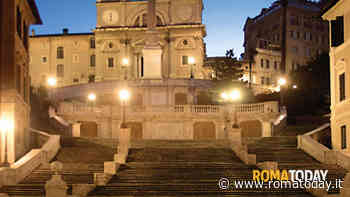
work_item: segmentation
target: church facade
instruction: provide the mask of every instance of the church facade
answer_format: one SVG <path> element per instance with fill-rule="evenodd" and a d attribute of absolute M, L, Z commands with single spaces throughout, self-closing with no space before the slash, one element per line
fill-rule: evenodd
<path fill-rule="evenodd" d="M 202 67 L 205 54 L 205 47 L 203 39 L 206 35 L 205 25 L 202 24 L 202 15 L 203 5 L 202 0 L 185 0 L 181 1 L 157 0 L 154 6 L 154 14 L 148 17 L 149 7 L 146 1 L 97 0 L 96 4 L 97 8 L 97 21 L 96 28 L 92 33 L 70 34 L 66 28 L 62 34 L 42 35 L 32 35 L 30 39 L 30 50 L 31 56 L 30 71 L 33 87 L 45 86 L 48 77 L 56 77 L 60 87 L 103 81 L 116 80 L 168 79 L 209 79 L 210 72 Z M 153 57 L 159 56 L 155 59 L 145 57 L 146 55 Z M 154 45 L 145 47 L 148 42 Z M 154 28 L 149 29 L 154 23 Z M 151 66 L 156 64 L 157 68 Z"/>

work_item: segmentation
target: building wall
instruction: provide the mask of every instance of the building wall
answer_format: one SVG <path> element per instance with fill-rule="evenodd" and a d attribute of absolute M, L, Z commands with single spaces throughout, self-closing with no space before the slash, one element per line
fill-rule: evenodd
<path fill-rule="evenodd" d="M 37 10 L 33 10 L 34 1 L 30 0 L 26 1 L 14 0 L 16 1 L 1 1 L 1 15 L 0 19 L 1 31 L 1 54 L 0 58 L 1 72 L 1 106 L 1 118 L 7 120 L 14 125 L 13 129 L 7 130 L 8 135 L 7 144 L 9 162 L 12 163 L 18 159 L 30 150 L 29 139 L 30 135 L 28 134 L 30 109 L 29 102 L 29 91 L 30 81 L 29 74 L 28 35 L 29 26 L 34 23 L 40 23 L 40 17 L 33 12 L 37 12 Z M 2 140 L 1 153 L 1 161 L 4 162 L 4 144 Z"/>
<path fill-rule="evenodd" d="M 300 66 L 304 65 L 316 55 L 329 49 L 328 36 L 328 23 L 318 18 L 320 10 L 313 6 L 308 7 L 294 1 L 289 1 L 291 2 L 287 9 L 287 23 L 286 40 L 287 44 L 286 65 L 286 72 L 289 73 L 296 69 Z M 245 59 L 249 59 L 251 49 L 256 49 L 258 52 L 254 59 L 253 68 L 257 71 L 256 82 L 254 82 L 262 86 L 261 77 L 269 78 L 269 76 L 274 76 L 273 81 L 280 77 L 280 73 L 281 69 L 280 65 L 281 61 L 282 31 L 282 10 L 276 3 L 269 8 L 264 10 L 256 17 L 252 19 L 248 18 L 244 29 L 245 35 Z M 272 68 L 274 67 L 273 63 L 274 59 L 277 59 L 279 69 L 275 70 L 275 69 L 270 70 L 266 69 L 261 72 L 258 68 L 261 66 L 261 59 L 269 60 Z M 250 72 L 246 68 L 246 76 Z M 307 33 L 306 40 L 303 36 Z M 307 24 L 311 23 L 311 29 Z M 264 49 L 261 53 L 258 49 Z"/>
<path fill-rule="evenodd" d="M 93 33 L 89 34 L 64 34 L 33 36 L 30 38 L 31 46 L 30 50 L 31 54 L 31 76 L 33 79 L 33 86 L 37 87 L 46 83 L 45 77 L 52 76 L 57 78 L 57 65 L 64 65 L 64 76 L 58 79 L 58 86 L 67 86 L 82 83 L 87 83 L 89 76 L 95 76 L 95 81 L 114 80 L 120 80 L 126 78 L 130 80 L 141 79 L 141 73 L 142 51 L 145 45 L 146 39 L 148 37 L 146 25 L 143 21 L 146 20 L 143 16 L 147 11 L 147 1 L 127 2 L 107 2 L 99 1 L 97 4 L 97 26 Z M 163 0 L 157 1 L 156 12 L 159 22 L 157 29 L 162 49 L 162 70 L 163 78 L 190 78 L 191 66 L 195 77 L 199 79 L 206 79 L 210 76 L 203 67 L 203 61 L 205 54 L 203 38 L 206 36 L 205 28 L 202 22 L 202 0 L 178 1 Z M 194 57 L 195 61 L 193 68 L 190 64 L 184 65 L 182 64 L 182 56 Z M 64 47 L 64 59 L 57 59 L 57 47 Z M 90 55 L 96 55 L 96 66 L 91 68 L 90 61 Z M 90 49 L 90 39 L 95 39 L 96 49 Z M 129 59 L 129 64 L 127 68 L 123 68 L 123 58 Z M 109 67 L 109 58 L 113 58 L 114 67 Z M 47 57 L 47 63 L 42 62 L 43 57 Z M 74 57 L 79 57 L 77 61 Z"/>
<path fill-rule="evenodd" d="M 350 51 L 350 35 L 349 37 L 350 29 L 350 2 L 346 1 L 340 0 L 334 7 L 329 9 L 328 12 L 323 15 L 323 18 L 328 20 L 331 28 L 332 26 L 332 21 L 336 19 L 336 17 L 340 16 L 344 16 L 344 42 L 338 46 L 331 46 L 330 54 L 331 64 L 331 109 L 332 113 L 331 117 L 332 137 L 332 145 L 335 150 L 342 151 L 346 153 L 350 153 L 350 112 L 350 88 L 349 84 L 350 78 L 350 61 L 349 57 Z M 339 78 L 341 74 L 345 74 L 345 99 L 343 100 L 340 99 L 340 80 Z M 341 129 L 344 125 L 346 128 L 346 136 L 347 137 L 343 138 Z M 346 148 L 342 147 L 342 140 L 346 141 Z M 330 41 L 332 41 L 332 33 L 330 33 Z M 336 31 L 332 27 L 330 31 Z"/>

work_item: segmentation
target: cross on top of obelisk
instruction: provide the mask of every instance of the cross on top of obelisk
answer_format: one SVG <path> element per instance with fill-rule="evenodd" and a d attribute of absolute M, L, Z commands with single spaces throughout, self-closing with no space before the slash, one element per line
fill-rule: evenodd
<path fill-rule="evenodd" d="M 157 23 L 156 20 L 157 22 L 156 13 L 156 0 L 148 0 L 148 12 L 147 14 L 148 18 L 147 23 L 148 21 L 148 29 L 151 30 L 155 29 Z"/>

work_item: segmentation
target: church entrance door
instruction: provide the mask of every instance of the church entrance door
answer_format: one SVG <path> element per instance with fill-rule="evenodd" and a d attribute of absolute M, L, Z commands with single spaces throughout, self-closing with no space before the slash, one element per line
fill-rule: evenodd
<path fill-rule="evenodd" d="M 194 140 L 211 140 L 216 139 L 216 127 L 214 123 L 212 122 L 196 122 L 194 125 L 193 132 L 194 130 Z"/>
<path fill-rule="evenodd" d="M 97 137 L 97 124 L 94 122 L 82 122 L 81 127 L 81 136 L 84 137 Z"/>
<path fill-rule="evenodd" d="M 126 123 L 127 127 L 131 129 L 131 134 L 130 136 L 131 140 L 142 140 L 143 138 L 143 128 L 142 123 L 138 122 L 128 122 Z"/>
<path fill-rule="evenodd" d="M 240 123 L 240 127 L 242 128 L 242 137 L 262 137 L 262 125 L 260 121 L 258 120 L 252 120 L 248 121 L 245 121 Z"/>

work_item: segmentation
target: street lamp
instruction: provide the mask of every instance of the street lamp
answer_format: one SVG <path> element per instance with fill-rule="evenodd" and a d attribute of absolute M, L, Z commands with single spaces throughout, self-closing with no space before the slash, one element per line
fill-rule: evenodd
<path fill-rule="evenodd" d="M 225 92 L 221 94 L 221 98 L 226 101 L 228 101 L 234 103 L 239 100 L 241 99 L 241 92 L 238 90 L 234 90 L 229 93 L 229 94 Z M 232 127 L 233 128 L 239 128 L 237 117 L 237 106 L 235 106 L 234 117 L 234 123 Z"/>
<path fill-rule="evenodd" d="M 124 80 L 128 79 L 127 78 L 127 72 L 126 74 L 127 70 L 126 68 L 129 66 L 129 59 L 127 58 L 123 58 L 122 61 L 122 67 L 124 71 Z"/>
<path fill-rule="evenodd" d="M 195 58 L 193 57 L 189 57 L 188 60 L 188 62 L 191 67 L 191 73 L 190 78 L 193 79 L 194 78 L 193 73 L 193 67 L 195 64 Z"/>
<path fill-rule="evenodd" d="M 125 113 L 126 103 L 130 98 L 130 93 L 129 91 L 124 89 L 125 90 L 121 90 L 119 93 L 120 100 L 122 101 L 123 110 L 122 119 L 121 128 L 127 128 L 125 121 L 126 116 Z"/>
<path fill-rule="evenodd" d="M 54 90 L 54 89 L 57 85 L 57 79 L 54 77 L 50 77 L 47 79 L 47 83 L 50 90 L 53 90 Z M 53 95 L 54 94 L 56 94 L 52 91 L 51 92 L 50 97 L 48 98 L 52 99 Z"/>
<path fill-rule="evenodd" d="M 88 96 L 88 100 L 90 104 L 91 102 L 91 111 L 93 111 L 94 103 L 96 100 L 96 94 L 92 93 L 91 92 Z"/>
<path fill-rule="evenodd" d="M 4 161 L 1 165 L 1 167 L 10 167 L 10 165 L 8 161 L 8 147 L 7 149 L 8 143 L 8 132 L 13 131 L 14 127 L 14 125 L 13 121 L 4 118 L 0 120 L 0 127 L 2 134 L 3 132 L 4 149 Z"/>
<path fill-rule="evenodd" d="M 57 84 L 57 79 L 53 77 L 49 77 L 47 81 L 47 82 L 50 88 L 51 87 L 55 87 Z"/>
<path fill-rule="evenodd" d="M 285 78 L 281 78 L 278 80 L 278 84 L 280 88 L 280 102 L 282 107 L 284 104 L 284 93 L 283 89 L 284 91 L 284 87 L 287 83 L 287 80 Z"/>

